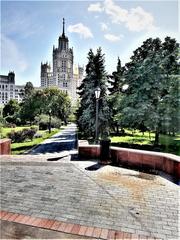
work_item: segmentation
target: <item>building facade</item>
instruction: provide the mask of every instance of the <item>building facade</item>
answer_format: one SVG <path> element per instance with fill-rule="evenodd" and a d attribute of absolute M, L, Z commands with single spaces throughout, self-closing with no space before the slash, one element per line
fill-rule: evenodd
<path fill-rule="evenodd" d="M 22 98 L 22 94 L 21 96 L 22 91 L 24 91 L 24 86 L 15 85 L 15 73 L 13 72 L 9 72 L 7 76 L 5 75 L 0 75 L 0 105 L 4 105 L 4 104 L 8 103 L 9 100 L 14 99 L 18 101 L 19 102 L 21 102 Z"/>
<path fill-rule="evenodd" d="M 72 102 L 75 103 L 77 99 L 77 95 L 76 90 L 78 86 L 82 80 L 83 76 L 83 68 L 79 66 L 78 67 L 78 71 L 76 70 L 74 75 L 74 61 L 73 48 L 69 48 L 69 42 L 68 38 L 65 34 L 65 21 L 63 18 L 63 28 L 62 35 L 59 37 L 58 42 L 58 47 L 53 46 L 52 61 L 53 66 L 52 69 L 50 65 L 48 62 L 44 63 L 41 63 L 41 87 L 43 88 L 55 86 L 57 87 L 68 94 L 71 98 Z"/>

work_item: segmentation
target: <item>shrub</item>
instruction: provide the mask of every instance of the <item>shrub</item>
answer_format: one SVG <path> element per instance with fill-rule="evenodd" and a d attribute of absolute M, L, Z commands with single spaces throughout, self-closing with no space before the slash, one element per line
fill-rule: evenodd
<path fill-rule="evenodd" d="M 23 142 L 27 139 L 30 139 L 32 141 L 35 134 L 37 130 L 38 129 L 33 128 L 27 129 L 26 128 L 21 131 L 11 131 L 8 135 L 8 136 L 12 141 L 13 142 L 20 143 L 18 142 Z"/>
<path fill-rule="evenodd" d="M 42 130 L 47 130 L 49 126 L 49 116 L 47 115 L 41 114 L 43 115 L 40 115 L 37 119 L 36 117 L 36 122 L 38 119 L 39 125 L 39 129 Z M 59 119 L 56 117 L 51 117 L 51 127 L 54 128 L 59 128 L 61 127 L 61 123 L 60 119 Z"/>
<path fill-rule="evenodd" d="M 28 129 L 25 133 L 25 136 L 26 138 L 31 140 L 32 141 L 35 134 L 37 130 L 34 128 L 30 128 L 32 129 Z"/>
<path fill-rule="evenodd" d="M 16 142 L 17 143 L 25 141 L 25 134 L 24 136 L 23 131 L 18 131 L 14 132 L 16 131 L 10 131 L 12 132 L 8 133 L 8 138 L 9 138 L 13 141 L 11 142 Z"/>

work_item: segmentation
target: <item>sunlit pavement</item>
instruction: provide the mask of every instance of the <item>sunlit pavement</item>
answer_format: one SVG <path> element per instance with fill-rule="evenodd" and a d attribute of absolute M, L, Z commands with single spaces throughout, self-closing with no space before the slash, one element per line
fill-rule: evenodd
<path fill-rule="evenodd" d="M 140 236 L 145 237 L 165 239 L 178 239 L 179 187 L 171 182 L 159 176 L 151 175 L 121 168 L 110 166 L 105 166 L 95 171 L 88 171 L 86 168 L 96 163 L 95 161 L 71 161 L 65 156 L 56 161 L 49 161 L 49 155 L 43 155 L 28 155 L 11 157 L 1 156 L 1 209 L 8 212 L 16 213 L 38 218 L 44 218 L 82 226 L 90 227 L 92 235 L 95 228 L 113 230 Z M 106 236 L 101 238 L 108 239 L 108 233 Z"/>

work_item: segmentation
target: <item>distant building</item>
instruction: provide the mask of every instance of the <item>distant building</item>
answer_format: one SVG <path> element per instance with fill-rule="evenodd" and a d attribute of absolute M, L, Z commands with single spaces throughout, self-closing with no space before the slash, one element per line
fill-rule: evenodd
<path fill-rule="evenodd" d="M 21 94 L 23 90 L 24 92 L 24 86 L 15 85 L 15 73 L 13 72 L 9 72 L 7 76 L 3 75 L 0 75 L 0 105 L 2 105 L 6 104 L 9 100 L 14 99 L 15 99 L 19 102 L 23 101 L 22 100 L 22 96 Z"/>
<path fill-rule="evenodd" d="M 41 63 L 41 87 L 44 88 L 48 87 L 55 86 L 69 94 L 71 98 L 73 103 L 75 103 L 78 97 L 76 91 L 78 84 L 82 81 L 83 75 L 83 68 L 79 66 L 75 68 L 75 73 L 74 70 L 74 63 L 73 48 L 69 48 L 69 42 L 68 38 L 65 34 L 65 22 L 63 18 L 63 28 L 62 35 L 59 37 L 58 42 L 58 47 L 53 46 L 53 65 L 52 69 L 50 65 L 48 62 L 44 63 Z"/>

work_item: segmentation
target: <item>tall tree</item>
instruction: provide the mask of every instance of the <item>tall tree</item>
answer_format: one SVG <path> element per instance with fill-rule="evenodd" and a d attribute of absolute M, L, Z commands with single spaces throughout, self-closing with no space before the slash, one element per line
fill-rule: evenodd
<path fill-rule="evenodd" d="M 175 108 L 175 103 L 179 102 L 179 98 L 177 94 L 173 96 L 172 86 L 177 84 L 177 78 L 174 77 L 178 70 L 177 55 L 179 46 L 174 39 L 166 38 L 164 43 L 161 42 L 159 38 L 154 39 L 150 38 L 145 41 L 142 46 L 135 50 L 130 62 L 126 64 L 125 69 L 125 74 L 124 74 L 126 82 L 129 86 L 129 88 L 127 92 L 120 102 L 119 109 L 120 113 L 119 116 L 119 120 L 126 126 L 142 130 L 148 129 L 155 132 L 155 144 L 159 144 L 159 135 L 165 125 L 167 125 L 167 119 L 172 119 L 169 113 L 167 117 L 167 108 L 172 109 L 174 113 L 178 110 Z M 175 115 L 173 119 L 178 119 Z"/>
<path fill-rule="evenodd" d="M 120 93 L 124 82 L 123 73 L 124 68 L 121 66 L 121 62 L 119 57 L 118 56 L 117 69 L 112 74 L 112 76 L 109 76 L 110 80 L 108 81 L 110 85 L 108 89 L 109 91 L 109 100 L 108 100 L 110 108 L 111 108 L 111 119 L 110 124 L 111 122 L 111 128 L 113 128 L 114 132 L 115 130 L 117 135 L 119 132 L 119 122 L 117 116 L 116 116 L 118 113 L 117 104 L 119 96 L 120 98 Z"/>
<path fill-rule="evenodd" d="M 105 59 L 101 49 L 100 47 L 95 55 L 92 50 L 89 51 L 88 56 L 88 63 L 86 67 L 86 76 L 83 81 L 79 89 L 81 101 L 80 106 L 78 112 L 78 126 L 80 130 L 84 133 L 84 136 L 90 138 L 95 137 L 95 127 L 96 107 L 95 90 L 98 86 L 101 90 L 99 102 L 99 113 L 98 117 L 99 121 L 98 127 L 101 138 L 102 136 L 107 135 L 108 129 L 108 123 L 110 114 L 109 113 L 109 109 L 107 101 L 107 75 L 105 69 Z"/>

